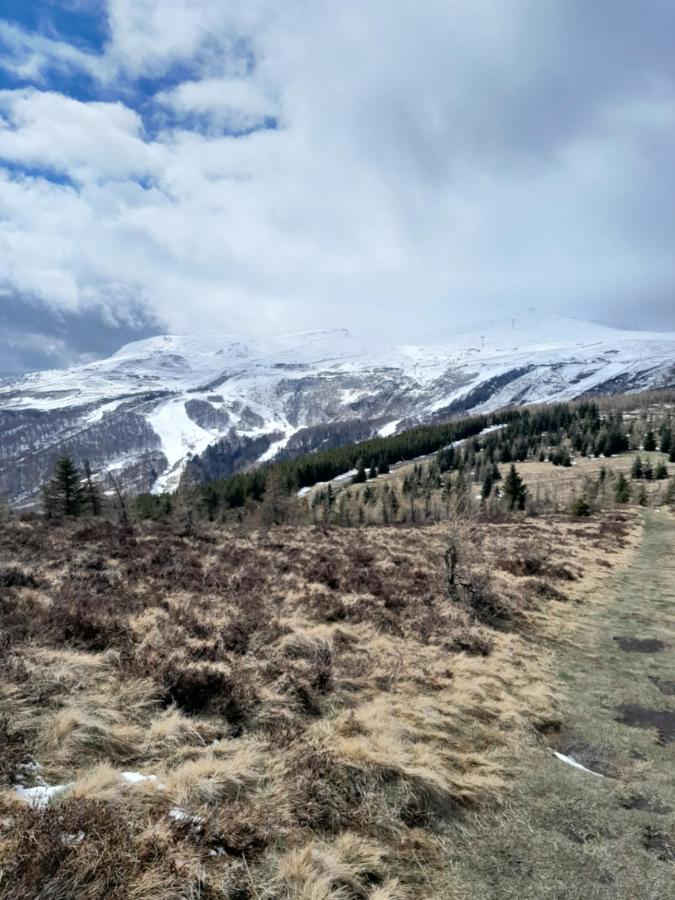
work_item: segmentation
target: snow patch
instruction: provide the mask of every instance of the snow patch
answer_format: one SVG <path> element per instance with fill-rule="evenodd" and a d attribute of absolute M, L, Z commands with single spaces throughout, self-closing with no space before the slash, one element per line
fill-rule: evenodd
<path fill-rule="evenodd" d="M 121 779 L 131 784 L 137 784 L 149 781 L 153 782 L 157 782 L 158 780 L 156 775 L 144 775 L 140 773 L 131 771 L 127 772 L 125 771 L 120 774 Z"/>
<path fill-rule="evenodd" d="M 381 437 L 388 437 L 394 435 L 399 424 L 401 420 L 399 419 L 388 423 L 382 427 L 378 431 L 378 435 Z"/>
<path fill-rule="evenodd" d="M 15 792 L 17 796 L 36 808 L 41 809 L 45 808 L 49 803 L 52 798 L 62 793 L 72 785 L 68 784 L 50 786 L 48 785 L 41 785 L 30 788 L 26 788 L 20 785 L 15 785 Z"/>
<path fill-rule="evenodd" d="M 16 795 L 34 807 L 42 809 L 48 805 L 52 798 L 61 794 L 74 784 L 70 782 L 59 785 L 40 784 L 34 787 L 27 788 L 19 784 L 15 785 L 15 791 Z M 163 785 L 159 783 L 156 775 L 145 775 L 141 773 L 130 771 L 124 771 L 119 774 L 120 780 L 132 785 L 148 782 L 156 784 L 157 788 L 161 789 Z M 37 771 L 42 767 L 37 763 L 29 763 L 21 767 L 30 771 Z"/>
<path fill-rule="evenodd" d="M 605 777 L 600 773 L 595 772 L 587 768 L 575 760 L 573 757 L 562 754 L 556 751 L 552 751 L 555 757 L 564 763 L 574 768 L 597 777 Z"/>

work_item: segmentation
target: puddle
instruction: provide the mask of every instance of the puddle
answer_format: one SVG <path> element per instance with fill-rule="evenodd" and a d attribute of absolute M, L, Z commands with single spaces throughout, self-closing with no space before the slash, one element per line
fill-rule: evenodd
<path fill-rule="evenodd" d="M 656 677 L 650 676 L 650 679 L 661 693 L 667 696 L 675 696 L 675 681 L 662 680 Z"/>
<path fill-rule="evenodd" d="M 625 652 L 648 653 L 656 653 L 662 651 L 666 648 L 666 643 L 660 640 L 650 638 L 644 639 L 616 636 L 612 639 L 617 642 L 620 648 Z"/>
<path fill-rule="evenodd" d="M 644 833 L 644 845 L 647 850 L 655 854 L 659 859 L 670 862 L 675 862 L 675 842 L 671 836 L 648 825 Z"/>
<path fill-rule="evenodd" d="M 623 802 L 622 805 L 624 809 L 643 811 L 659 815 L 665 815 L 672 812 L 672 808 L 662 803 L 658 800 L 640 796 L 635 796 Z"/>
<path fill-rule="evenodd" d="M 633 704 L 625 704 L 616 708 L 620 715 L 617 721 L 630 726 L 644 728 L 655 728 L 659 734 L 659 743 L 665 744 L 675 740 L 675 711 L 661 710 L 655 710 Z"/>

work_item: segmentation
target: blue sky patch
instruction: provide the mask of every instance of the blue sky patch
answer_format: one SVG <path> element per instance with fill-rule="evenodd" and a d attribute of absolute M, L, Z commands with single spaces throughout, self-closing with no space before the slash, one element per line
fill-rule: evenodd
<path fill-rule="evenodd" d="M 63 40 L 85 51 L 101 52 L 109 36 L 108 21 L 104 3 L 96 0 L 39 0 L 3 0 L 0 18 L 19 26 L 27 31 L 36 32 L 45 37 L 55 40 Z"/>

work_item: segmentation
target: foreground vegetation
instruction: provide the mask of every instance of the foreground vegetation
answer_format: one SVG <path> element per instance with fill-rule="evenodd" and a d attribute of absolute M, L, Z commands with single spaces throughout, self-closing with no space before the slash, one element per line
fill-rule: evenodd
<path fill-rule="evenodd" d="M 476 422 L 464 443 L 385 469 L 377 478 L 344 479 L 294 496 L 271 470 L 261 500 L 210 518 L 193 487 L 171 498 L 168 509 L 149 518 L 119 490 L 107 497 L 64 460 L 46 490 L 46 515 L 0 515 L 0 899 L 206 898 L 210 900 L 389 900 L 524 897 L 632 899 L 635 885 L 648 884 L 654 899 L 668 882 L 669 852 L 641 846 L 623 880 L 604 890 L 584 850 L 589 877 L 572 875 L 577 831 L 565 832 L 565 804 L 537 807 L 538 865 L 552 874 L 543 880 L 523 863 L 529 844 L 514 834 L 527 820 L 537 767 L 545 760 L 562 770 L 550 780 L 554 795 L 569 774 L 551 752 L 575 753 L 562 724 L 573 719 L 561 654 L 594 636 L 607 578 L 629 564 L 639 542 L 642 511 L 671 523 L 671 481 L 644 475 L 668 463 L 668 407 L 601 409 L 589 404 L 520 414 L 509 427 L 482 434 Z M 612 442 L 613 456 L 588 454 L 590 440 Z M 507 801 L 521 796 L 523 813 L 509 819 Z M 558 870 L 540 862 L 550 852 L 566 861 Z"/>
<path fill-rule="evenodd" d="M 631 537 L 633 513 L 608 511 L 582 527 L 566 516 L 487 523 L 471 521 L 418 528 L 321 529 L 295 526 L 253 531 L 209 526 L 186 536 L 154 522 L 129 530 L 107 522 L 8 520 L 0 533 L 2 559 L 13 563 L 2 570 L 2 676 L 0 696 L 2 780 L 0 827 L 0 897 L 84 897 L 345 898 L 445 897 L 442 850 L 446 822 L 500 801 L 519 745 L 537 744 L 548 722 L 556 718 L 558 688 L 551 674 L 546 634 L 558 611 L 573 601 Z M 46 806 L 40 785 L 65 786 Z M 19 797 L 16 784 L 35 793 Z"/>

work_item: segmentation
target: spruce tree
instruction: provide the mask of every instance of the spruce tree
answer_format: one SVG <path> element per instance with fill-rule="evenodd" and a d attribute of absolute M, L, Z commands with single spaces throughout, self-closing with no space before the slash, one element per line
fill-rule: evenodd
<path fill-rule="evenodd" d="M 365 483 L 367 480 L 367 476 L 364 465 L 363 461 L 359 460 L 357 464 L 357 473 L 353 476 L 352 483 L 355 484 Z"/>
<path fill-rule="evenodd" d="M 591 514 L 591 506 L 588 499 L 582 495 L 573 501 L 571 509 L 572 515 L 580 518 L 585 517 L 589 517 Z"/>
<path fill-rule="evenodd" d="M 664 453 L 670 453 L 673 447 L 672 431 L 669 423 L 664 423 L 660 429 L 660 450 Z"/>
<path fill-rule="evenodd" d="M 517 472 L 515 466 L 511 464 L 510 470 L 503 484 L 503 494 L 507 507 L 512 510 L 515 509 L 524 510 L 527 496 L 527 489 Z"/>
<path fill-rule="evenodd" d="M 616 483 L 615 490 L 615 499 L 617 503 L 624 504 L 628 503 L 630 499 L 630 487 L 625 475 L 621 473 Z"/>
<path fill-rule="evenodd" d="M 53 476 L 45 487 L 43 493 L 43 499 L 45 512 L 48 517 L 61 516 L 78 516 L 82 513 L 85 501 L 85 495 L 81 484 L 82 478 L 81 473 L 69 456 L 61 456 L 56 463 Z"/>
<path fill-rule="evenodd" d="M 659 462 L 656 467 L 655 471 L 654 476 L 656 480 L 663 480 L 668 478 L 668 470 L 666 464 L 663 462 Z"/>
<path fill-rule="evenodd" d="M 656 441 L 654 433 L 651 429 L 645 434 L 644 441 L 644 448 L 645 452 L 651 452 L 656 450 Z"/>
<path fill-rule="evenodd" d="M 632 465 L 631 474 L 632 479 L 641 479 L 644 477 L 644 473 L 642 461 L 640 456 L 636 456 L 634 460 Z"/>
<path fill-rule="evenodd" d="M 481 498 L 486 501 L 490 496 L 492 492 L 493 485 L 493 481 L 492 472 L 489 468 L 483 480 L 481 492 Z"/>

